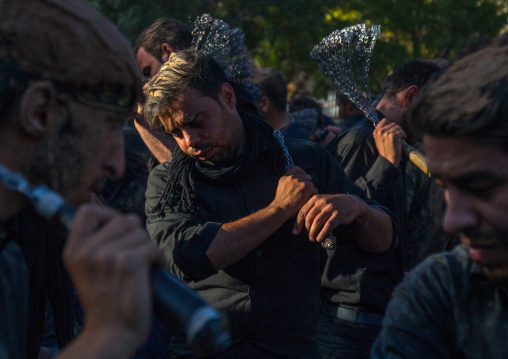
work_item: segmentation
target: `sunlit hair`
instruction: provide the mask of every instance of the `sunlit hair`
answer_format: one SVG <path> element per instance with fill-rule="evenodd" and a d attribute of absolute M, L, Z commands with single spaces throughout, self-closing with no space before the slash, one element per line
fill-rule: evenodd
<path fill-rule="evenodd" d="M 205 96 L 213 98 L 219 103 L 218 96 L 221 87 L 227 80 L 225 73 L 213 58 L 200 51 L 192 49 L 188 49 L 176 53 L 172 53 L 168 62 L 161 67 L 157 75 L 152 78 L 147 89 L 147 97 L 144 109 L 144 116 L 149 125 L 154 128 L 161 128 L 161 123 L 160 118 L 172 118 L 175 114 L 175 105 L 188 90 L 192 88 L 198 91 Z"/>
<path fill-rule="evenodd" d="M 392 100 L 399 92 L 404 90 L 413 85 L 417 86 L 420 88 L 427 83 L 433 74 L 439 71 L 439 67 L 435 64 L 429 61 L 414 60 L 409 62 L 398 68 L 387 78 L 383 86 L 383 92 L 382 96 Z"/>
<path fill-rule="evenodd" d="M 444 72 L 427 86 L 422 95 L 417 99 L 413 108 L 408 114 L 408 120 L 411 126 L 418 132 L 435 136 L 446 136 L 463 138 L 476 142 L 497 146 L 508 151 L 508 35 L 505 34 L 485 46 L 481 46 L 478 51 L 470 53 L 457 60 Z"/>

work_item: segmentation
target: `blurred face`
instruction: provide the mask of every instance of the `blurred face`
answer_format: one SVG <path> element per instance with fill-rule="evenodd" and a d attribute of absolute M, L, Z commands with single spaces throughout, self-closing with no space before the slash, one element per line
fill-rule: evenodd
<path fill-rule="evenodd" d="M 342 102 L 338 102 L 339 112 L 339 116 L 344 120 L 348 119 L 352 116 L 351 115 L 349 111 L 349 107 L 347 105 L 347 103 Z"/>
<path fill-rule="evenodd" d="M 24 172 L 32 183 L 46 184 L 61 194 L 71 203 L 75 205 L 90 201 L 92 194 L 101 190 L 104 185 L 104 178 L 118 179 L 123 173 L 125 165 L 122 128 L 126 116 L 107 110 L 91 108 L 76 102 L 68 101 L 67 106 L 70 116 L 66 115 L 67 111 L 61 108 L 58 116 L 62 119 L 58 125 L 54 126 L 36 148 L 25 166 Z"/>
<path fill-rule="evenodd" d="M 236 100 L 234 92 L 229 84 L 224 84 L 219 92 L 219 101 L 204 95 L 192 88 L 186 92 L 176 104 L 171 118 L 160 118 L 167 132 L 173 136 L 182 151 L 194 158 L 212 164 L 220 164 L 238 157 L 242 152 L 244 147 L 243 123 L 236 110 Z"/>
<path fill-rule="evenodd" d="M 143 74 L 146 78 L 150 78 L 154 76 L 159 70 L 162 64 L 159 60 L 149 53 L 142 47 L 140 47 L 136 55 L 137 62 Z"/>
<path fill-rule="evenodd" d="M 424 135 L 424 143 L 428 158 L 429 169 L 436 181 L 445 188 L 445 198 L 448 204 L 444 220 L 444 227 L 447 232 L 460 235 L 462 243 L 468 248 L 471 259 L 482 265 L 490 279 L 498 285 L 508 285 L 508 153 L 492 146 L 480 144 L 461 139 L 456 139 L 448 137 L 436 137 Z"/>

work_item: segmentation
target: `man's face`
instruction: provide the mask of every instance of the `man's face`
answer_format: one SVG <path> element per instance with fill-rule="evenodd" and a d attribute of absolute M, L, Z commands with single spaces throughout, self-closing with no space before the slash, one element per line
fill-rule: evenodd
<path fill-rule="evenodd" d="M 69 101 L 66 106 L 71 114 L 70 118 L 61 112 L 62 121 L 49 132 L 33 152 L 29 159 L 25 164 L 24 172 L 32 183 L 46 184 L 61 194 L 71 203 L 75 205 L 90 201 L 93 193 L 99 191 L 104 185 L 104 178 L 118 179 L 123 173 L 125 166 L 122 127 L 125 120 L 125 116 L 106 110 L 91 108 L 76 102 Z"/>
<path fill-rule="evenodd" d="M 497 284 L 508 285 L 508 279 L 508 153 L 492 146 L 475 143 L 467 140 L 447 137 L 435 137 L 428 135 L 424 135 L 424 143 L 428 158 L 429 169 L 436 181 L 445 188 L 445 198 L 447 202 L 447 208 L 444 220 L 444 229 L 448 232 L 454 234 L 460 234 L 462 243 L 468 248 L 471 259 L 483 265 L 489 278 Z"/>
<path fill-rule="evenodd" d="M 193 158 L 209 163 L 220 164 L 238 157 L 242 153 L 244 144 L 243 131 L 243 124 L 235 108 L 236 103 L 234 92 L 228 84 L 224 84 L 219 92 L 219 101 L 207 96 L 192 88 L 187 91 L 176 104 L 175 108 L 172 114 L 172 118 L 160 118 L 166 130 L 174 137 L 181 150 Z"/>
<path fill-rule="evenodd" d="M 351 116 L 350 112 L 348 110 L 349 107 L 346 102 L 339 101 L 338 103 L 339 111 L 339 115 L 341 119 L 346 120 L 350 118 Z"/>
<path fill-rule="evenodd" d="M 159 60 L 149 53 L 142 47 L 140 47 L 136 55 L 136 59 L 143 74 L 146 78 L 150 78 L 154 76 L 159 70 L 162 64 Z"/>

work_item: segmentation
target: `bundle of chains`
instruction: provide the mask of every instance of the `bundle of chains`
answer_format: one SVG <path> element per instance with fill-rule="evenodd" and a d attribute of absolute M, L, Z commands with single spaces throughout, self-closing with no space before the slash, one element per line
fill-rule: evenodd
<path fill-rule="evenodd" d="M 219 64 L 224 71 L 229 81 L 235 82 L 243 85 L 247 92 L 254 98 L 258 98 L 262 92 L 248 79 L 252 75 L 252 71 L 248 55 L 242 55 L 246 49 L 245 42 L 245 36 L 239 28 L 231 29 L 227 23 L 219 19 L 215 19 L 209 14 L 204 14 L 195 19 L 194 28 L 192 32 L 192 40 L 191 47 L 197 50 L 200 50 L 213 57 L 215 61 Z M 284 138 L 280 131 L 274 130 L 273 136 L 279 141 L 285 156 L 286 163 L 285 167 L 286 171 L 294 166 L 293 161 L 284 142 Z"/>
<path fill-rule="evenodd" d="M 368 84 L 368 73 L 370 68 L 371 60 L 370 60 L 375 43 L 380 32 L 380 25 L 374 25 L 369 29 L 363 24 L 357 24 L 340 30 L 336 30 L 326 37 L 317 45 L 312 49 L 311 56 L 320 68 L 338 87 L 358 108 L 364 112 L 367 118 L 375 124 L 378 122 L 378 118 L 377 113 L 367 97 L 370 92 Z"/>
<path fill-rule="evenodd" d="M 249 57 L 243 54 L 246 49 L 245 40 L 245 36 L 239 28 L 235 28 L 231 29 L 227 23 L 219 19 L 215 19 L 209 14 L 204 14 L 196 18 L 192 35 L 192 40 L 191 47 L 204 52 L 213 58 L 221 67 L 224 71 L 229 81 L 243 85 L 247 92 L 254 98 L 258 98 L 262 92 L 248 79 L 252 74 Z"/>

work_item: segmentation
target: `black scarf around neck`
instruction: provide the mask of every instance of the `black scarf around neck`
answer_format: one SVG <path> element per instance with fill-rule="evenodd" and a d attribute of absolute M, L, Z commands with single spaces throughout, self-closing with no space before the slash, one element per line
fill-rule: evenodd
<path fill-rule="evenodd" d="M 216 165 L 208 164 L 190 157 L 177 147 L 172 156 L 172 161 L 168 170 L 167 184 L 157 205 L 153 211 L 163 218 L 167 206 L 173 212 L 181 212 L 199 215 L 201 209 L 203 209 L 196 197 L 195 190 L 195 176 L 203 177 L 215 184 L 229 185 L 237 182 L 249 169 L 253 168 L 260 155 L 263 151 L 268 151 L 269 159 L 273 169 L 274 173 L 282 175 L 285 171 L 286 160 L 281 143 L 275 138 L 273 128 L 258 116 L 251 111 L 238 111 L 244 125 L 246 142 L 245 149 L 240 157 L 222 165 Z"/>

